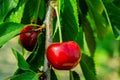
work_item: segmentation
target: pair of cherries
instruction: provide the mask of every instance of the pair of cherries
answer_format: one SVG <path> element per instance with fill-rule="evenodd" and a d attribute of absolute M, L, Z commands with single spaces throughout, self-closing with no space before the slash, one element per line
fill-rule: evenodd
<path fill-rule="evenodd" d="M 46 55 L 49 62 L 53 67 L 59 70 L 69 70 L 73 68 L 79 63 L 81 56 L 80 48 L 76 42 L 72 41 L 67 41 L 69 42 L 65 42 L 59 43 L 61 42 L 55 42 L 53 43 L 47 48 Z M 28 26 L 24 27 L 21 31 L 20 38 L 21 45 L 27 50 L 30 51 L 32 51 L 35 46 L 37 42 L 37 38 L 40 32 L 41 31 L 36 31 L 32 32 L 33 29 L 34 31 L 34 26 Z"/>

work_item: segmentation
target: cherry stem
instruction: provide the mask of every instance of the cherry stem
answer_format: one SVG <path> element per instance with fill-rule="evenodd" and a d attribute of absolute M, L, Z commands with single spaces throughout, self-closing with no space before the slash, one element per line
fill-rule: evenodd
<path fill-rule="evenodd" d="M 22 34 L 24 34 L 34 32 L 40 32 L 38 31 L 42 32 L 45 28 L 45 24 L 41 25 L 42 26 L 39 25 L 38 27 L 40 28 L 29 30 L 25 32 L 18 33 L 16 36 Z"/>
<path fill-rule="evenodd" d="M 59 31 L 60 42 L 63 42 L 62 35 L 62 33 L 61 28 L 59 15 L 57 6 L 54 6 L 54 8 L 56 12 L 57 16 L 57 20 Z"/>
<path fill-rule="evenodd" d="M 59 30 L 59 34 L 60 42 L 63 42 L 62 35 L 61 27 L 59 15 L 58 8 L 56 4 L 56 1 L 52 1 L 50 5 L 51 5 L 52 9 L 53 7 L 55 11 L 57 16 L 57 21 Z"/>

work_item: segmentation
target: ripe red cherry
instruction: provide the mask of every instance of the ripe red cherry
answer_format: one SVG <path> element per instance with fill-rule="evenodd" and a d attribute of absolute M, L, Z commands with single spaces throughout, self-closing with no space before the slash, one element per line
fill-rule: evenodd
<path fill-rule="evenodd" d="M 32 51 L 35 46 L 37 42 L 37 38 L 39 33 L 41 32 L 39 31 L 36 32 L 30 31 L 34 29 L 34 26 L 27 26 L 25 27 L 21 30 L 20 39 L 21 44 L 26 50 L 31 51 Z"/>
<path fill-rule="evenodd" d="M 69 70 L 73 68 L 79 63 L 81 56 L 80 48 L 77 43 L 73 41 L 68 41 L 70 42 L 62 42 L 64 43 L 57 42 L 50 45 L 47 49 L 46 55 L 49 62 L 53 67 L 59 70 Z"/>

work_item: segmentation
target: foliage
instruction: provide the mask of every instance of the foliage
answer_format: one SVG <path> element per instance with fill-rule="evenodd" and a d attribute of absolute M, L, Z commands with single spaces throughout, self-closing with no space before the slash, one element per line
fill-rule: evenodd
<path fill-rule="evenodd" d="M 16 36 L 24 26 L 23 24 L 16 23 L 10 22 L 6 22 L 1 24 L 0 25 L 0 41 L 1 39 L 0 43 L 0 47 L 3 45 L 12 38 Z M 11 28 L 11 26 L 12 26 L 12 27 Z"/>
<path fill-rule="evenodd" d="M 117 40 L 120 40 L 120 14 L 120 1 L 118 0 L 68 0 L 56 0 L 58 4 L 59 10 L 59 14 L 62 31 L 62 35 L 63 41 L 68 41 L 72 40 L 77 42 L 81 48 L 82 52 L 86 51 L 85 50 L 84 44 L 87 44 L 87 46 L 89 50 L 90 56 L 84 54 L 87 54 L 85 53 L 84 52 L 80 63 L 80 65 L 83 73 L 86 80 L 97 80 L 96 75 L 95 65 L 93 59 L 96 47 L 96 39 L 98 39 L 103 40 L 106 35 L 108 31 L 113 32 L 114 36 Z M 48 5 L 49 5 L 49 1 L 45 0 L 0 0 L 0 47 L 2 47 L 7 42 L 14 37 L 15 37 L 19 35 L 20 31 L 25 25 L 30 24 L 36 24 L 40 25 L 37 23 L 43 24 L 44 22 L 47 9 Z M 23 80 L 38 80 L 39 76 L 43 74 L 43 72 L 39 72 L 39 68 L 41 68 L 44 66 L 45 42 L 45 31 L 44 31 L 39 35 L 38 40 L 38 44 L 31 54 L 27 59 L 24 59 L 24 56 L 14 49 L 12 49 L 13 53 L 15 56 L 18 62 L 18 67 L 19 67 L 16 72 L 11 79 L 12 80 Z M 54 26 L 53 33 L 55 33 L 53 37 L 53 41 L 59 41 L 59 35 L 58 37 L 59 32 L 58 30 L 55 32 L 56 29 L 55 29 L 58 25 L 55 17 L 53 20 Z M 80 78 L 79 74 L 74 71 L 70 71 L 70 80 L 76 80 L 80 79 Z M 51 80 L 58 80 L 54 71 L 54 69 L 51 69 Z"/>

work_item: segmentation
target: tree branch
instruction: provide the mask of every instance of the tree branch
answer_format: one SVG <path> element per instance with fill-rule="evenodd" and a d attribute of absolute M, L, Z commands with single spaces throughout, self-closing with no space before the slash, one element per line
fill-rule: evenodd
<path fill-rule="evenodd" d="M 45 47 L 46 51 L 48 47 L 52 42 L 52 30 L 53 24 L 52 26 L 53 20 L 52 16 L 53 14 L 53 9 L 50 5 L 50 4 L 49 2 L 48 8 L 45 19 L 44 23 L 46 26 L 46 43 Z M 48 61 L 46 57 L 46 54 L 45 54 L 44 67 L 43 71 L 46 72 L 46 77 L 48 77 L 44 80 L 50 80 L 50 66 Z M 50 2 L 51 2 L 51 1 L 50 0 Z"/>

